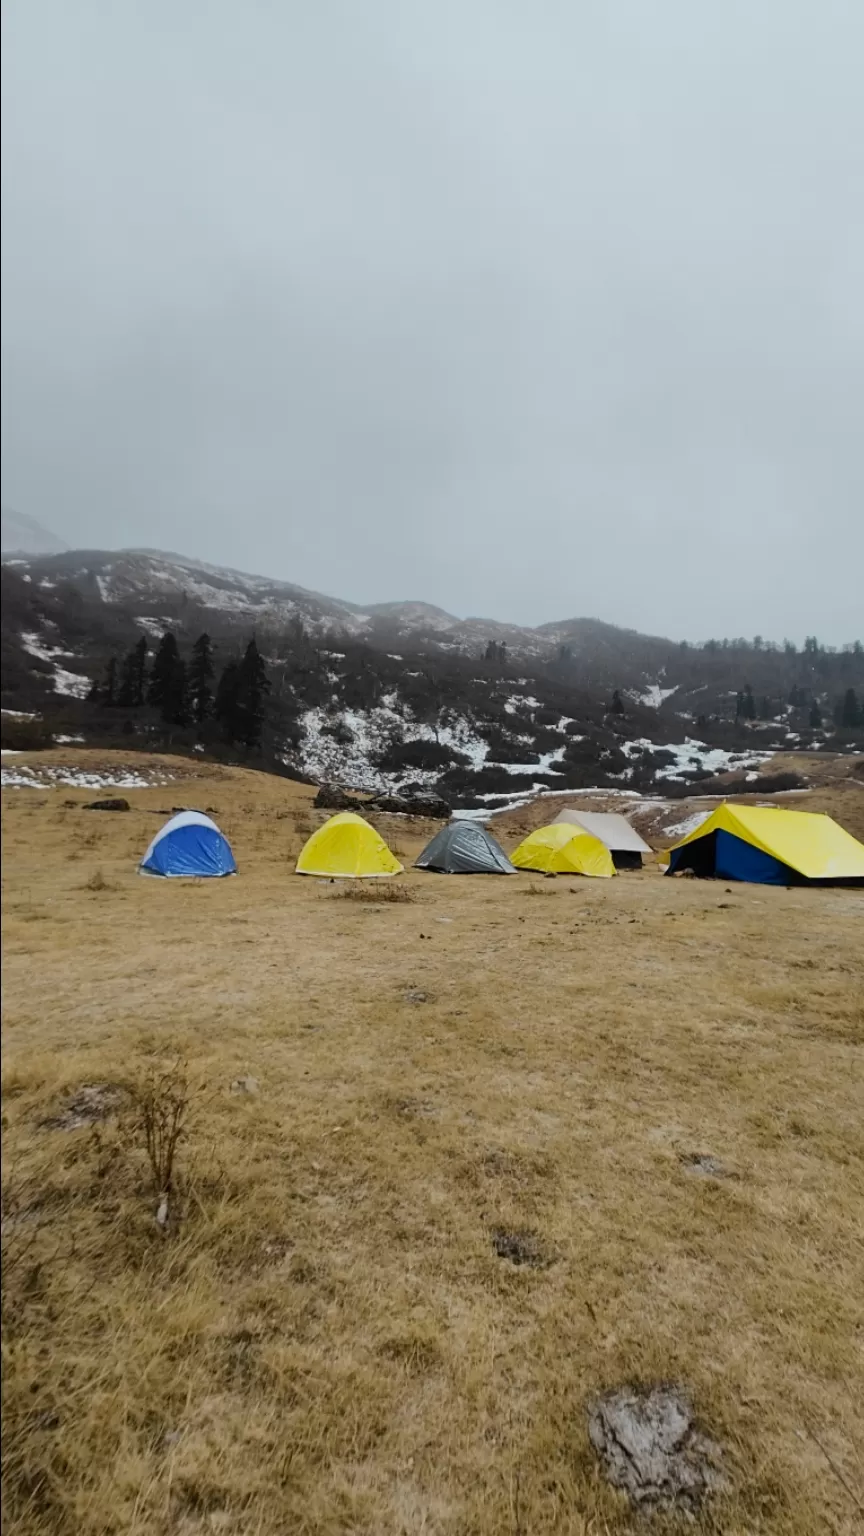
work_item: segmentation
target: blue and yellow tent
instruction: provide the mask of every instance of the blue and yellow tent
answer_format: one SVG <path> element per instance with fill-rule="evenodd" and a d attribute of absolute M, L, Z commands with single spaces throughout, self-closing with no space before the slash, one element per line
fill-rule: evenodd
<path fill-rule="evenodd" d="M 669 852 L 668 875 L 689 871 L 697 875 L 764 884 L 839 884 L 864 885 L 864 846 L 827 815 L 766 807 L 734 806 L 726 802 Z"/>

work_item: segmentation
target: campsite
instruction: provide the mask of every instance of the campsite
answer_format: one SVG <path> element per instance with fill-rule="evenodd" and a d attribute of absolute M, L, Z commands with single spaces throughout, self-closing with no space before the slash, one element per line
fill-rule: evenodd
<path fill-rule="evenodd" d="M 5 1353 L 6 1496 L 20 1532 L 248 1533 L 625 1533 L 642 1519 L 602 1474 L 588 1417 L 604 1392 L 677 1383 L 719 1456 L 718 1484 L 695 1529 L 791 1536 L 854 1532 L 859 1521 L 862 1288 L 862 891 L 666 876 L 654 853 L 610 879 L 520 870 L 503 878 L 439 875 L 413 865 L 443 825 L 382 814 L 369 817 L 402 873 L 381 879 L 295 878 L 295 861 L 329 815 L 313 807 L 315 788 L 255 771 L 156 755 L 73 753 L 92 784 L 78 789 L 47 777 L 71 755 L 45 753 L 42 786 L 4 790 L 5 1132 L 4 1256 L 14 1345 Z M 137 866 L 163 824 L 192 810 L 216 824 L 237 864 L 227 879 L 141 879 Z M 852 759 L 827 761 L 794 807 L 830 814 L 860 840 L 864 795 Z M 180 1109 L 183 1126 L 164 1210 L 152 1174 L 141 1118 L 146 1104 Z M 700 805 L 684 800 L 633 818 L 647 845 L 667 848 Z M 506 858 L 551 815 L 539 800 L 489 823 Z M 85 810 L 112 773 L 128 812 Z M 694 1529 L 685 1509 L 654 1515 L 656 1531 Z M 576 810 L 609 815 L 615 801 L 585 798 Z"/>

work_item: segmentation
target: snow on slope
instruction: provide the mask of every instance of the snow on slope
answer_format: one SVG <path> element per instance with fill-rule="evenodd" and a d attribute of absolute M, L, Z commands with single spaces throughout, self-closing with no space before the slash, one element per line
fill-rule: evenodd
<path fill-rule="evenodd" d="M 91 679 L 85 675 L 71 672 L 59 666 L 57 657 L 74 658 L 75 653 L 62 648 L 50 645 L 34 632 L 26 631 L 21 634 L 21 646 L 30 656 L 53 665 L 53 687 L 55 692 L 61 695 L 78 698 L 86 698 L 91 688 Z"/>
<path fill-rule="evenodd" d="M 676 761 L 667 767 L 657 768 L 655 778 L 683 781 L 690 777 L 693 769 L 719 774 L 733 769 L 757 767 L 770 758 L 771 752 L 761 751 L 731 752 L 724 749 L 712 748 L 700 741 L 686 737 L 683 743 L 658 744 L 644 738 L 627 742 L 622 745 L 622 750 L 629 759 L 643 752 L 667 752 L 673 754 Z"/>
<path fill-rule="evenodd" d="M 60 785 L 90 789 L 113 788 L 146 788 L 171 782 L 172 776 L 161 773 L 144 774 L 132 771 L 102 772 L 92 772 L 68 766 L 52 765 L 37 766 L 21 765 L 13 769 L 0 769 L 0 788 L 52 788 Z"/>
<path fill-rule="evenodd" d="M 637 701 L 648 707 L 659 709 L 663 702 L 678 691 L 678 685 L 665 689 L 658 684 L 651 684 L 643 693 L 635 695 Z"/>

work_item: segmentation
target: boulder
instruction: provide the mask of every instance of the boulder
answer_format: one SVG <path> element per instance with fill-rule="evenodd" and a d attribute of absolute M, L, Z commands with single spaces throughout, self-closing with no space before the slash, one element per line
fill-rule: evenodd
<path fill-rule="evenodd" d="M 85 804 L 82 808 L 90 810 L 126 812 L 130 810 L 130 804 L 125 798 L 119 797 L 112 797 L 96 800 Z"/>
<path fill-rule="evenodd" d="M 330 784 L 321 784 L 313 804 L 315 808 L 326 809 L 336 811 L 358 809 L 358 800 L 336 785 Z"/>
<path fill-rule="evenodd" d="M 425 792 L 421 793 L 404 794 L 382 793 L 375 796 L 366 803 L 368 808 L 378 811 L 424 818 L 449 820 L 451 815 L 451 807 L 448 801 L 438 794 Z"/>

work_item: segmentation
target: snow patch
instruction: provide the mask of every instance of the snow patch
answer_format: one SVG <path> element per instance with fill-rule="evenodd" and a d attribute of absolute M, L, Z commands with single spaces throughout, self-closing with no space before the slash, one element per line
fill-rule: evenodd
<path fill-rule="evenodd" d="M 112 788 L 146 788 L 171 782 L 173 776 L 158 772 L 146 777 L 140 772 L 118 770 L 112 773 L 99 773 L 62 766 L 47 765 L 36 768 L 23 765 L 14 769 L 0 771 L 0 780 L 3 788 L 21 787 L 43 789 L 57 787 L 61 785 L 91 789 Z"/>
<path fill-rule="evenodd" d="M 378 706 L 365 711 L 345 709 L 332 714 L 320 707 L 307 710 L 300 717 L 303 739 L 298 752 L 284 755 L 283 761 L 297 763 L 306 773 L 318 780 L 334 779 L 348 787 L 373 791 L 392 790 L 407 779 L 425 786 L 434 784 L 443 772 L 440 767 L 430 770 L 404 768 L 394 773 L 377 768 L 376 760 L 394 740 L 419 740 L 438 743 L 466 755 L 473 770 L 481 768 L 486 761 L 488 746 L 467 717 L 452 718 L 435 729 L 429 724 L 417 720 L 399 704 L 396 692 L 384 696 Z M 331 729 L 340 725 L 346 727 L 353 740 L 341 742 L 330 733 Z M 529 771 L 538 771 L 535 764 Z"/>
<path fill-rule="evenodd" d="M 651 684 L 642 694 L 637 696 L 639 702 L 648 707 L 659 709 L 664 700 L 672 696 L 678 689 L 678 685 L 665 689 L 658 684 Z"/>
<path fill-rule="evenodd" d="M 151 616 L 135 616 L 135 622 L 145 633 L 150 639 L 161 640 L 163 636 L 170 627 L 171 621 L 165 618 L 161 619 Z"/>
<path fill-rule="evenodd" d="M 663 835 L 675 838 L 683 838 L 700 826 L 714 811 L 703 811 L 695 813 L 663 829 Z"/>
<path fill-rule="evenodd" d="M 91 679 L 86 676 L 69 672 L 59 667 L 55 667 L 53 683 L 55 692 L 62 695 L 82 699 L 87 697 L 92 686 Z"/>
<path fill-rule="evenodd" d="M 59 647 L 52 646 L 47 643 L 35 632 L 23 631 L 21 635 L 22 648 L 30 655 L 35 658 L 47 662 L 52 662 L 57 656 L 71 657 L 74 653 Z"/>
<path fill-rule="evenodd" d="M 758 767 L 773 755 L 766 750 L 739 752 L 710 747 L 698 740 L 686 737 L 683 743 L 659 744 L 644 738 L 622 743 L 622 750 L 627 758 L 634 758 L 645 752 L 665 751 L 674 755 L 676 761 L 667 767 L 655 769 L 655 779 L 667 779 L 683 781 L 690 777 L 694 769 L 699 769 L 715 774 L 738 768 Z"/>

